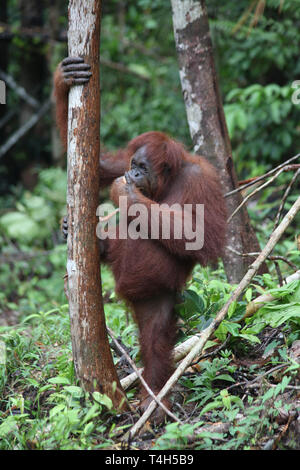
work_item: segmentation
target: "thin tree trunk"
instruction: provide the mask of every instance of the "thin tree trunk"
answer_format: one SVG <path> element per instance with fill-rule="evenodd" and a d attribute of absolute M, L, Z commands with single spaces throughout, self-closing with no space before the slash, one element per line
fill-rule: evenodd
<path fill-rule="evenodd" d="M 228 133 L 216 74 L 205 1 L 189 0 L 171 0 L 173 15 L 173 24 L 180 71 L 180 76 L 187 117 L 195 152 L 208 158 L 219 171 L 224 192 L 228 192 L 237 187 L 237 180 L 233 163 L 231 146 Z M 229 224 L 228 231 L 228 245 L 235 248 L 238 252 L 242 253 L 260 250 L 255 234 L 251 226 L 246 208 L 236 214 Z M 226 250 L 223 259 L 225 269 L 229 282 L 236 283 L 242 278 L 247 269 L 247 259 L 243 259 L 238 255 Z M 227 199 L 228 216 L 230 215 L 243 199 L 239 193 L 231 197 Z"/>
<path fill-rule="evenodd" d="M 68 260 L 67 264 L 73 356 L 77 375 L 84 389 L 88 391 L 96 390 L 107 394 L 112 400 L 115 407 L 120 408 L 123 397 L 121 386 L 114 366 L 107 336 L 103 307 L 101 287 L 99 242 L 96 236 L 96 211 L 99 201 L 100 105 L 99 62 L 101 0 L 69 0 L 69 56 L 80 56 L 92 66 L 92 76 L 88 85 L 71 87 L 69 96 L 68 127 L 68 192 L 67 196 L 68 214 Z"/>

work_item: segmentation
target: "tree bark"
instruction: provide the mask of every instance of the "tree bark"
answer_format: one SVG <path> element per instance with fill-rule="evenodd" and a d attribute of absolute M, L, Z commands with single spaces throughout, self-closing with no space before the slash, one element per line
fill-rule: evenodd
<path fill-rule="evenodd" d="M 112 399 L 115 408 L 121 408 L 123 399 L 122 389 L 114 366 L 108 341 L 103 308 L 101 286 L 99 241 L 96 236 L 96 211 L 99 201 L 100 107 L 99 61 L 101 4 L 101 0 L 69 0 L 69 32 L 68 36 L 69 56 L 80 56 L 91 65 L 92 76 L 88 85 L 72 87 L 69 96 L 68 123 L 68 187 L 67 196 L 68 218 L 68 258 L 67 265 L 73 356 L 77 375 L 84 389 L 88 391 L 96 390 L 106 394 Z"/>
<path fill-rule="evenodd" d="M 212 45 L 206 8 L 204 0 L 171 0 L 173 15 L 173 24 L 180 71 L 180 76 L 189 127 L 195 153 L 207 157 L 218 170 L 224 192 L 228 192 L 237 187 L 237 179 L 232 158 L 232 152 L 215 68 Z M 228 229 L 228 246 L 234 247 L 239 253 L 246 253 L 261 250 L 251 225 L 246 208 L 242 209 L 230 221 Z M 247 259 L 243 259 L 238 255 L 226 250 L 223 257 L 224 266 L 229 282 L 238 283 L 247 270 Z M 227 199 L 228 215 L 230 215 L 243 199 L 239 193 Z"/>

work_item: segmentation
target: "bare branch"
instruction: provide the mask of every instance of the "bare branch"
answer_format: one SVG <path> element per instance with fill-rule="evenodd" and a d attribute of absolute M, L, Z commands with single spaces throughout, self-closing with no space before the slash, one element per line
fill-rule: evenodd
<path fill-rule="evenodd" d="M 17 36 L 20 36 L 24 38 L 33 39 L 37 39 L 42 42 L 47 42 L 52 39 L 50 31 L 45 29 L 46 28 L 34 27 L 30 28 L 26 27 L 19 27 L 16 29 L 6 23 L 0 22 L 0 40 L 9 40 Z M 55 41 L 60 41 L 64 42 L 67 41 L 67 31 L 63 31 L 55 37 Z"/>

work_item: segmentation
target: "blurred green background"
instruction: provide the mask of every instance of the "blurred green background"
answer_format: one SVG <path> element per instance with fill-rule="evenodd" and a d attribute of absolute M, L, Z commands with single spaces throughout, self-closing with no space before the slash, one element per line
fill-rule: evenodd
<path fill-rule="evenodd" d="M 252 14 L 243 18 L 250 5 L 260 3 L 246 0 L 221 2 L 217 0 L 209 0 L 207 4 L 218 72 L 237 170 L 242 180 L 260 172 L 260 168 L 274 165 L 296 153 L 299 145 L 300 106 L 291 103 L 292 83 L 300 74 L 299 41 L 300 8 L 297 0 L 267 0 L 264 12 L 255 26 L 251 26 Z M 182 140 L 190 148 L 191 144 L 180 86 L 173 34 L 170 0 L 147 0 L 123 1 L 111 0 L 103 2 L 101 50 L 101 107 L 102 111 L 101 138 L 107 148 L 117 148 L 124 145 L 135 135 L 150 130 L 162 130 Z M 41 104 L 49 97 L 52 87 L 52 74 L 57 64 L 67 53 L 66 35 L 67 23 L 67 1 L 1 0 L 0 13 L 0 69 L 12 76 L 18 85 L 22 87 Z M 51 165 L 65 167 L 65 159 L 57 143 L 50 111 L 0 159 L 0 192 L 6 196 L 18 184 L 32 187 L 36 180 L 33 175 L 40 169 Z M 36 112 L 8 86 L 7 93 L 7 104 L 0 107 L 1 119 L 8 113 L 13 114 L 6 124 L 1 127 L 1 145 Z"/>
<path fill-rule="evenodd" d="M 66 271 L 66 244 L 60 233 L 60 221 L 66 210 L 66 156 L 61 146 L 53 117 L 52 76 L 56 66 L 67 54 L 67 0 L 0 0 L 0 79 L 7 83 L 7 103 L 0 106 L 0 449 L 120 449 L 119 416 L 114 414 L 107 397 L 96 395 L 84 399 L 74 373 L 68 310 L 63 278 Z M 272 252 L 282 258 L 268 262 L 269 273 L 256 277 L 238 301 L 231 304 L 228 317 L 224 320 L 207 346 L 217 349 L 207 361 L 201 361 L 201 374 L 189 372 L 181 382 L 184 413 L 181 406 L 175 410 L 183 420 L 193 418 L 181 429 L 173 422 L 157 444 L 157 449 L 194 448 L 186 441 L 200 421 L 232 423 L 229 433 L 218 434 L 217 440 L 212 440 L 208 432 L 196 443 L 199 449 L 260 449 L 280 429 L 274 443 L 279 443 L 293 425 L 289 419 L 282 432 L 276 419 L 283 403 L 287 410 L 292 406 L 285 393 L 282 403 L 278 396 L 288 384 L 297 406 L 296 378 L 299 368 L 289 349 L 300 338 L 300 281 L 278 288 L 283 278 L 299 269 L 299 248 L 295 242 L 300 220 L 299 213 Z M 300 106 L 292 102 L 293 82 L 300 78 L 300 15 L 299 0 L 206 0 L 215 58 L 237 174 L 240 180 L 262 174 L 299 152 Z M 192 149 L 181 90 L 173 32 L 170 0 L 103 0 L 101 52 L 101 140 L 109 150 L 124 146 L 136 135 L 149 130 L 164 131 L 184 142 L 188 149 Z M 226 276 L 221 264 L 213 269 L 197 266 L 177 308 L 180 319 L 178 342 L 206 327 L 229 298 L 234 287 L 226 282 Z M 274 220 L 286 189 L 295 173 L 290 171 L 283 173 L 268 187 L 251 199 L 247 206 L 251 222 L 263 248 L 274 227 Z M 125 304 L 115 297 L 113 277 L 105 265 L 101 269 L 106 321 L 139 365 L 138 332 Z M 254 316 L 245 319 L 246 307 L 256 296 L 271 291 L 277 300 L 264 306 Z M 283 210 L 284 215 L 299 195 L 299 179 L 293 186 Z M 125 361 L 114 352 L 114 359 L 121 375 L 131 372 Z M 152 430 L 147 440 L 139 443 L 140 448 L 155 448 Z M 294 434 L 286 448 L 298 448 L 299 436 Z M 257 381 L 259 389 L 247 387 Z M 134 398 L 135 390 L 130 390 L 127 397 Z M 284 375 L 272 373 L 280 367 Z M 246 387 L 229 389 L 237 383 Z M 244 412 L 244 421 L 235 420 Z M 239 356 L 250 361 L 237 362 Z"/>
<path fill-rule="evenodd" d="M 53 104 L 21 138 L 17 136 L 50 98 L 52 91 L 52 76 L 56 66 L 67 54 L 67 0 L 0 0 L 0 77 L 7 76 L 15 82 L 11 85 L 7 82 L 7 104 L 0 106 L 0 240 L 2 267 L 0 271 L 0 300 L 5 310 L 23 302 L 28 313 L 47 300 L 51 305 L 64 301 L 63 288 L 61 280 L 65 267 L 65 246 L 60 234 L 60 219 L 65 214 L 66 170 L 66 156 L 60 144 L 53 116 Z M 292 103 L 293 83 L 300 75 L 299 43 L 300 39 L 300 11 L 297 0 L 268 0 L 262 15 L 255 15 L 255 8 L 265 2 L 244 0 L 221 2 L 217 0 L 209 0 L 207 4 L 215 57 L 237 173 L 240 180 L 261 174 L 297 153 L 300 139 L 300 106 Z M 116 149 L 124 145 L 137 134 L 150 130 L 164 131 L 184 142 L 188 149 L 192 149 L 181 90 L 173 32 L 170 0 L 103 1 L 101 41 L 101 138 L 107 149 Z M 251 218 L 260 239 L 264 244 L 284 190 L 291 177 L 291 173 L 285 173 L 249 207 Z M 292 228 L 288 248 L 283 244 L 278 247 L 279 255 L 295 248 Z M 20 87 L 37 102 L 32 105 L 20 95 Z M 295 200 L 295 190 L 289 197 L 286 208 Z M 7 147 L 12 138 L 16 137 L 14 143 Z M 31 294 L 34 303 L 29 307 Z"/>

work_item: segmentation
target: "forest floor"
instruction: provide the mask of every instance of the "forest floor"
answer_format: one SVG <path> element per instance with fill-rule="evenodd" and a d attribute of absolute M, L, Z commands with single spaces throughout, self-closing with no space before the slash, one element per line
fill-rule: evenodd
<path fill-rule="evenodd" d="M 275 328 L 267 325 L 257 333 L 253 323 L 251 333 L 256 339 L 250 343 L 237 327 L 239 323 L 225 322 L 226 329 L 224 339 L 219 336 L 212 339 L 203 353 L 186 371 L 171 392 L 172 410 L 180 422 L 167 421 L 158 427 L 148 420 L 140 432 L 129 440 L 125 436 L 140 416 L 138 409 L 138 386 L 127 391 L 128 400 L 136 411 L 119 414 L 112 409 L 110 400 L 100 394 L 87 395 L 81 390 L 75 377 L 71 350 L 69 317 L 67 305 L 21 318 L 11 303 L 0 319 L 0 346 L 7 359 L 0 364 L 1 397 L 0 402 L 0 449 L 75 449 L 140 450 L 261 450 L 300 449 L 300 341 L 296 330 L 289 329 L 283 324 Z M 105 308 L 108 324 L 134 361 L 139 365 L 138 348 L 138 334 L 135 324 L 128 317 L 124 305 L 107 296 Z M 115 360 L 120 379 L 133 371 L 124 358 L 116 355 Z M 180 323 L 179 339 L 184 340 L 189 336 L 186 324 Z M 120 330 L 120 317 L 125 323 Z"/>

